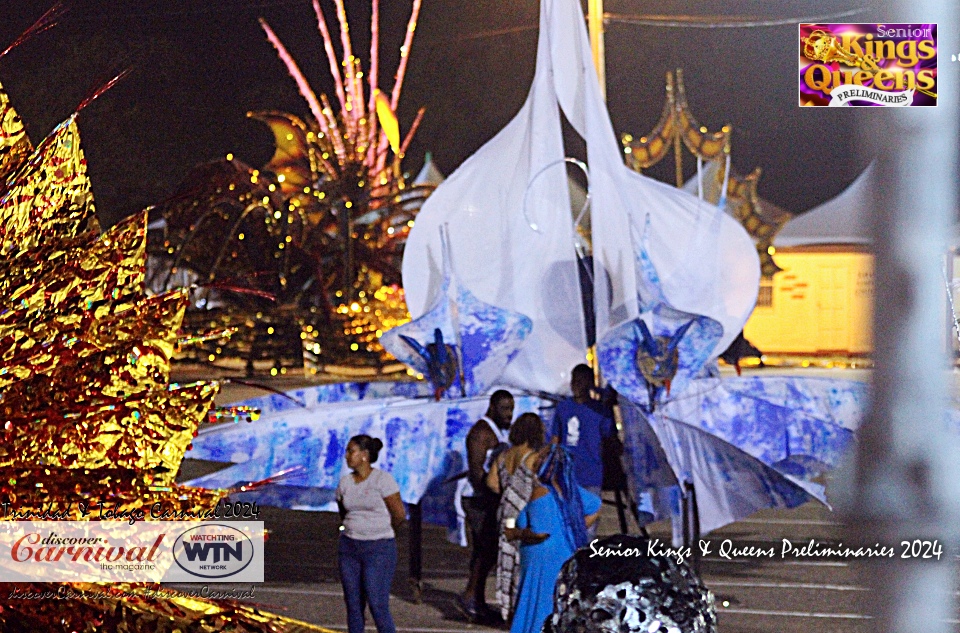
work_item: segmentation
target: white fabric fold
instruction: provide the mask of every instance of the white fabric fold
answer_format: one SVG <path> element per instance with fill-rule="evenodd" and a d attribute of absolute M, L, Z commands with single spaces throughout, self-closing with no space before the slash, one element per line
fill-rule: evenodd
<path fill-rule="evenodd" d="M 452 257 L 459 279 L 479 300 L 530 316 L 534 328 L 522 351 L 506 368 L 501 382 L 514 387 L 555 392 L 567 391 L 571 367 L 584 360 L 586 345 L 569 196 L 562 161 L 564 154 L 558 104 L 573 127 L 586 141 L 590 174 L 591 216 L 598 341 L 609 328 L 638 315 L 631 223 L 642 227 L 648 214 L 651 218 L 650 255 L 663 280 L 664 295 L 676 309 L 717 319 L 725 330 L 712 355 L 720 354 L 741 330 L 756 301 L 760 269 L 753 242 L 737 221 L 698 198 L 627 169 L 600 91 L 593 65 L 581 7 L 577 0 L 542 0 L 536 72 L 528 98 L 515 118 L 438 187 L 422 208 L 407 241 L 402 276 L 409 310 L 414 319 L 427 310 L 440 286 L 442 275 L 438 226 L 449 222 Z"/>

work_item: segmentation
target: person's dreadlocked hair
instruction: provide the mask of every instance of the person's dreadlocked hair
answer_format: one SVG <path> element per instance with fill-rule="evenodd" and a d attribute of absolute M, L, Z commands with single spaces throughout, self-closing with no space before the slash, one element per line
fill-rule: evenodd
<path fill-rule="evenodd" d="M 553 445 L 542 465 L 538 474 L 540 481 L 549 487 L 552 494 L 556 495 L 561 514 L 571 536 L 574 549 L 582 547 L 587 544 L 588 537 L 584 518 L 584 510 L 578 484 L 575 477 L 571 455 L 568 449 L 561 445 Z"/>

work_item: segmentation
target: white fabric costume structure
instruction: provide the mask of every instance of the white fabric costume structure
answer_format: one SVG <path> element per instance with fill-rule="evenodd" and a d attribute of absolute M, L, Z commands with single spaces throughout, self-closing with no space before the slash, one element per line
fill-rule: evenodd
<path fill-rule="evenodd" d="M 751 239 L 735 219 L 700 198 L 630 171 L 623 162 L 593 68 L 580 2 L 573 0 L 542 0 L 536 74 L 527 100 L 516 117 L 444 182 L 422 208 L 407 244 L 402 273 L 409 307 L 416 318 L 434 303 L 443 282 L 438 226 L 448 224 L 454 266 L 464 286 L 484 302 L 531 317 L 533 330 L 499 381 L 524 390 L 565 391 L 571 367 L 584 359 L 585 346 L 570 204 L 564 173 L 560 110 L 586 142 L 590 184 L 596 330 L 602 373 L 631 402 L 625 402 L 628 469 L 635 492 L 653 491 L 651 509 L 657 516 L 677 515 L 681 491 L 690 483 L 697 489 L 701 525 L 708 531 L 765 507 L 792 506 L 824 495 L 809 479 L 835 463 L 850 438 L 864 395 L 863 385 L 794 379 L 747 379 L 727 384 L 709 370 L 739 333 L 755 305 L 761 268 Z M 669 340 L 681 353 L 676 389 L 647 390 L 637 364 L 641 331 Z M 835 420 L 831 407 L 838 402 L 853 403 L 854 411 Z M 638 234 L 642 234 L 647 273 L 638 275 Z M 653 271 L 654 283 L 639 284 Z"/>
<path fill-rule="evenodd" d="M 403 266 L 404 287 L 412 317 L 427 311 L 443 280 L 438 226 L 448 223 L 453 261 L 461 282 L 482 301 L 527 315 L 533 322 L 533 330 L 517 357 L 508 365 L 500 382 L 520 388 L 556 392 L 566 391 L 571 367 L 584 360 L 585 340 L 570 205 L 564 169 L 560 167 L 564 154 L 558 105 L 587 143 L 589 169 L 598 339 L 617 323 L 637 316 L 636 293 L 631 223 L 642 224 L 650 213 L 651 256 L 664 281 L 664 293 L 676 308 L 715 319 L 725 328 L 713 356 L 724 350 L 740 331 L 755 302 L 760 268 L 750 237 L 735 220 L 693 196 L 633 172 L 625 166 L 596 79 L 579 3 L 569 0 L 543 0 L 536 72 L 526 104 L 508 125 L 457 169 L 423 205 L 407 242 Z"/>
<path fill-rule="evenodd" d="M 440 226 L 448 224 L 450 253 L 458 287 L 509 317 L 471 320 L 477 327 L 446 327 L 446 317 L 402 343 L 427 360 L 443 349 L 466 332 L 477 337 L 478 358 L 501 358 L 481 344 L 484 327 L 495 333 L 510 330 L 519 350 L 498 378 L 485 372 L 473 384 L 501 384 L 523 390 L 559 393 L 568 389 L 571 368 L 585 359 L 586 338 L 560 121 L 560 110 L 586 141 L 589 165 L 596 329 L 602 372 L 623 396 L 628 473 L 635 494 L 651 490 L 657 516 L 676 514 L 678 492 L 693 483 L 705 531 L 767 507 L 792 506 L 823 494 L 808 483 L 811 476 L 835 464 L 862 410 L 863 385 L 792 378 L 718 379 L 708 369 L 741 330 L 756 301 L 761 267 L 750 237 L 734 219 L 695 196 L 635 173 L 624 166 L 592 64 L 579 0 L 542 0 L 536 74 L 527 100 L 515 118 L 435 190 L 421 210 L 406 245 L 402 272 L 408 306 L 415 319 L 455 302 L 460 326 L 468 321 L 443 265 Z M 263 479 L 283 468 L 304 467 L 301 475 L 251 494 L 277 506 L 325 509 L 342 467 L 343 447 L 353 432 L 368 432 L 386 439 L 384 466 L 398 481 L 404 502 L 422 504 L 425 518 L 449 515 L 453 505 L 450 477 L 463 471 L 465 433 L 482 412 L 486 397 L 427 402 L 419 400 L 371 402 L 373 387 L 363 403 L 317 403 L 304 410 L 276 409 L 254 425 L 220 427 L 195 439 L 191 457 L 237 462 L 236 466 L 193 483 L 214 486 Z M 656 348 L 650 337 L 660 337 L 679 352 L 676 388 L 649 389 L 640 376 L 639 350 Z M 532 396 L 520 396 L 517 410 L 539 410 L 546 402 Z M 392 396 L 413 385 L 377 386 Z M 632 234 L 643 234 L 643 258 Z M 685 336 L 701 341 L 692 349 Z M 325 399 L 319 388 L 311 397 Z"/>

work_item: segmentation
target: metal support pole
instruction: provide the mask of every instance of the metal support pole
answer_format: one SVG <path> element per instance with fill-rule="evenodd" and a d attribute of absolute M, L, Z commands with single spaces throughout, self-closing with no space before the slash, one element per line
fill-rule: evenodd
<path fill-rule="evenodd" d="M 618 487 L 615 491 L 615 500 L 619 523 L 620 531 L 623 535 L 628 533 L 628 528 L 625 509 L 625 502 L 623 498 L 623 491 Z"/>
<path fill-rule="evenodd" d="M 698 503 L 697 503 L 695 487 L 692 482 L 683 482 L 682 488 L 683 496 L 684 528 L 684 537 L 685 545 L 690 547 L 691 551 L 691 562 L 694 570 L 698 575 L 700 572 L 700 551 L 699 547 L 700 533 L 700 525 Z"/>
<path fill-rule="evenodd" d="M 680 484 L 681 504 L 681 512 L 682 544 L 685 546 L 693 546 L 691 538 L 690 512 L 689 503 L 690 500 L 687 494 L 685 482 Z"/>
<path fill-rule="evenodd" d="M 343 277 L 342 284 L 343 302 L 349 304 L 354 296 L 354 285 L 357 274 L 355 268 L 354 243 L 352 235 L 353 229 L 353 224 L 351 216 L 351 209 L 346 207 L 347 201 L 341 200 L 336 205 L 339 223 L 339 230 L 343 247 Z"/>
<path fill-rule="evenodd" d="M 600 85 L 601 95 L 606 100 L 606 90 L 605 67 L 603 0 L 588 0 L 588 27 L 592 53 Z"/>
<path fill-rule="evenodd" d="M 879 183 L 875 191 L 873 235 L 876 255 L 874 327 L 875 365 L 871 408 L 859 434 L 854 495 L 852 499 L 851 533 L 861 544 L 884 544 L 895 548 L 895 557 L 870 559 L 864 580 L 874 587 L 866 597 L 879 621 L 871 629 L 880 633 L 946 633 L 954 628 L 946 622 L 955 618 L 953 546 L 960 522 L 960 463 L 957 438 L 943 424 L 948 382 L 942 340 L 944 302 L 942 260 L 956 199 L 957 109 L 957 65 L 948 61 L 950 52 L 960 50 L 954 28 L 958 20 L 955 5 L 934 0 L 896 0 L 888 3 L 883 13 L 889 24 L 919 19 L 939 23 L 939 103 L 936 108 L 902 107 L 861 109 L 849 114 L 862 125 L 861 151 L 877 150 Z M 901 559 L 902 541 L 937 540 L 946 550 L 939 560 Z"/>
<path fill-rule="evenodd" d="M 414 595 L 414 602 L 418 604 L 422 601 L 422 511 L 421 504 L 408 504 L 409 518 L 409 582 Z"/>

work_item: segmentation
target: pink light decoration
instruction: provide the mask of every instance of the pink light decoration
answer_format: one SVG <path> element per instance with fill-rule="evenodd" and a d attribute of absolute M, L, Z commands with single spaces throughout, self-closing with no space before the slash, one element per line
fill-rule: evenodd
<path fill-rule="evenodd" d="M 330 67 L 331 73 L 335 82 L 335 90 L 340 103 L 341 111 L 346 111 L 346 100 L 342 78 L 334 50 L 332 39 L 329 32 L 318 0 L 313 0 L 313 7 L 318 20 L 318 26 L 324 41 L 324 46 Z"/>
<path fill-rule="evenodd" d="M 375 110 L 375 92 L 378 87 L 378 60 L 379 38 L 379 0 L 372 0 L 371 31 L 370 64 L 368 112 L 372 115 Z M 372 146 L 373 139 L 371 135 L 370 144 Z"/>
<path fill-rule="evenodd" d="M 391 110 L 396 111 L 408 61 L 419 14 L 422 0 L 414 0 L 411 15 L 407 27 L 404 43 L 401 47 L 401 56 L 396 75 L 395 82 L 391 96 Z M 385 133 L 380 132 L 380 139 L 377 149 L 377 172 L 382 171 L 386 165 L 388 142 Z"/>
<path fill-rule="evenodd" d="M 401 48 L 401 58 L 399 63 L 391 98 L 391 109 L 396 112 L 407 65 L 409 58 L 413 39 L 422 2 L 422 0 L 414 0 L 411 16 L 408 24 L 404 43 Z"/>
<path fill-rule="evenodd" d="M 421 107 L 418 112 L 409 130 L 400 147 L 400 157 L 404 156 L 408 147 L 422 120 L 425 112 L 426 107 Z"/>
<path fill-rule="evenodd" d="M 259 21 L 269 40 L 277 51 L 279 56 L 296 82 L 301 94 L 307 102 L 310 109 L 324 133 L 330 135 L 330 131 L 322 117 L 322 109 L 315 94 L 306 80 L 295 61 L 265 20 L 261 18 Z"/>
<path fill-rule="evenodd" d="M 354 91 L 358 105 L 354 112 L 355 116 L 355 125 L 359 144 L 364 144 L 364 139 L 361 128 L 362 124 L 361 121 L 365 118 L 367 114 L 365 106 L 363 84 L 361 68 L 359 59 L 353 57 L 354 71 Z"/>
<path fill-rule="evenodd" d="M 131 72 L 131 67 L 123 70 L 114 77 L 106 82 L 101 86 L 93 91 L 80 103 L 75 112 L 78 113 L 94 101 L 100 96 L 109 90 Z"/>
<path fill-rule="evenodd" d="M 327 97 L 321 94 L 319 103 L 297 66 L 272 31 L 263 23 L 268 35 L 298 85 L 322 131 L 327 135 L 341 165 L 347 162 L 360 161 L 369 170 L 368 176 L 372 185 L 378 182 L 386 166 L 390 150 L 386 134 L 381 130 L 375 112 L 376 104 L 375 97 L 379 80 L 379 0 L 372 0 L 370 59 L 370 70 L 368 80 L 363 82 L 361 62 L 353 53 L 344 0 L 333 0 L 340 29 L 343 58 L 338 62 L 332 38 L 319 0 L 311 0 L 340 105 L 339 113 L 333 109 Z M 390 101 L 391 110 L 396 113 L 421 6 L 423 0 L 413 0 Z M 408 146 L 422 118 L 421 110 L 404 140 L 403 149 Z M 365 95 L 365 83 L 370 92 Z"/>
<path fill-rule="evenodd" d="M 375 95 L 378 88 L 378 78 L 379 66 L 378 62 L 379 46 L 379 0 L 372 0 L 370 64 L 368 112 L 369 116 L 368 126 L 367 149 L 364 163 L 369 169 L 375 165 L 376 157 L 375 145 L 377 144 L 377 118 L 375 114 Z"/>
<path fill-rule="evenodd" d="M 62 18 L 68 9 L 64 6 L 63 2 L 58 2 L 46 12 L 26 30 L 12 43 L 4 50 L 0 54 L 1 58 L 18 46 L 24 43 L 33 37 L 57 25 L 59 19 Z"/>
<path fill-rule="evenodd" d="M 343 65 L 345 69 L 344 83 L 347 90 L 347 108 L 340 111 L 351 137 L 355 137 L 357 131 L 357 122 L 364 108 L 362 96 L 356 95 L 356 83 L 354 59 L 349 33 L 349 26 L 346 15 L 343 0 L 334 0 L 338 19 L 340 26 L 341 42 L 343 49 Z"/>
<path fill-rule="evenodd" d="M 328 135 L 334 147 L 334 150 L 342 162 L 346 160 L 346 151 L 337 121 L 328 98 L 325 94 L 321 94 L 321 99 L 323 103 L 323 109 L 322 114 L 326 123 L 334 132 Z"/>

